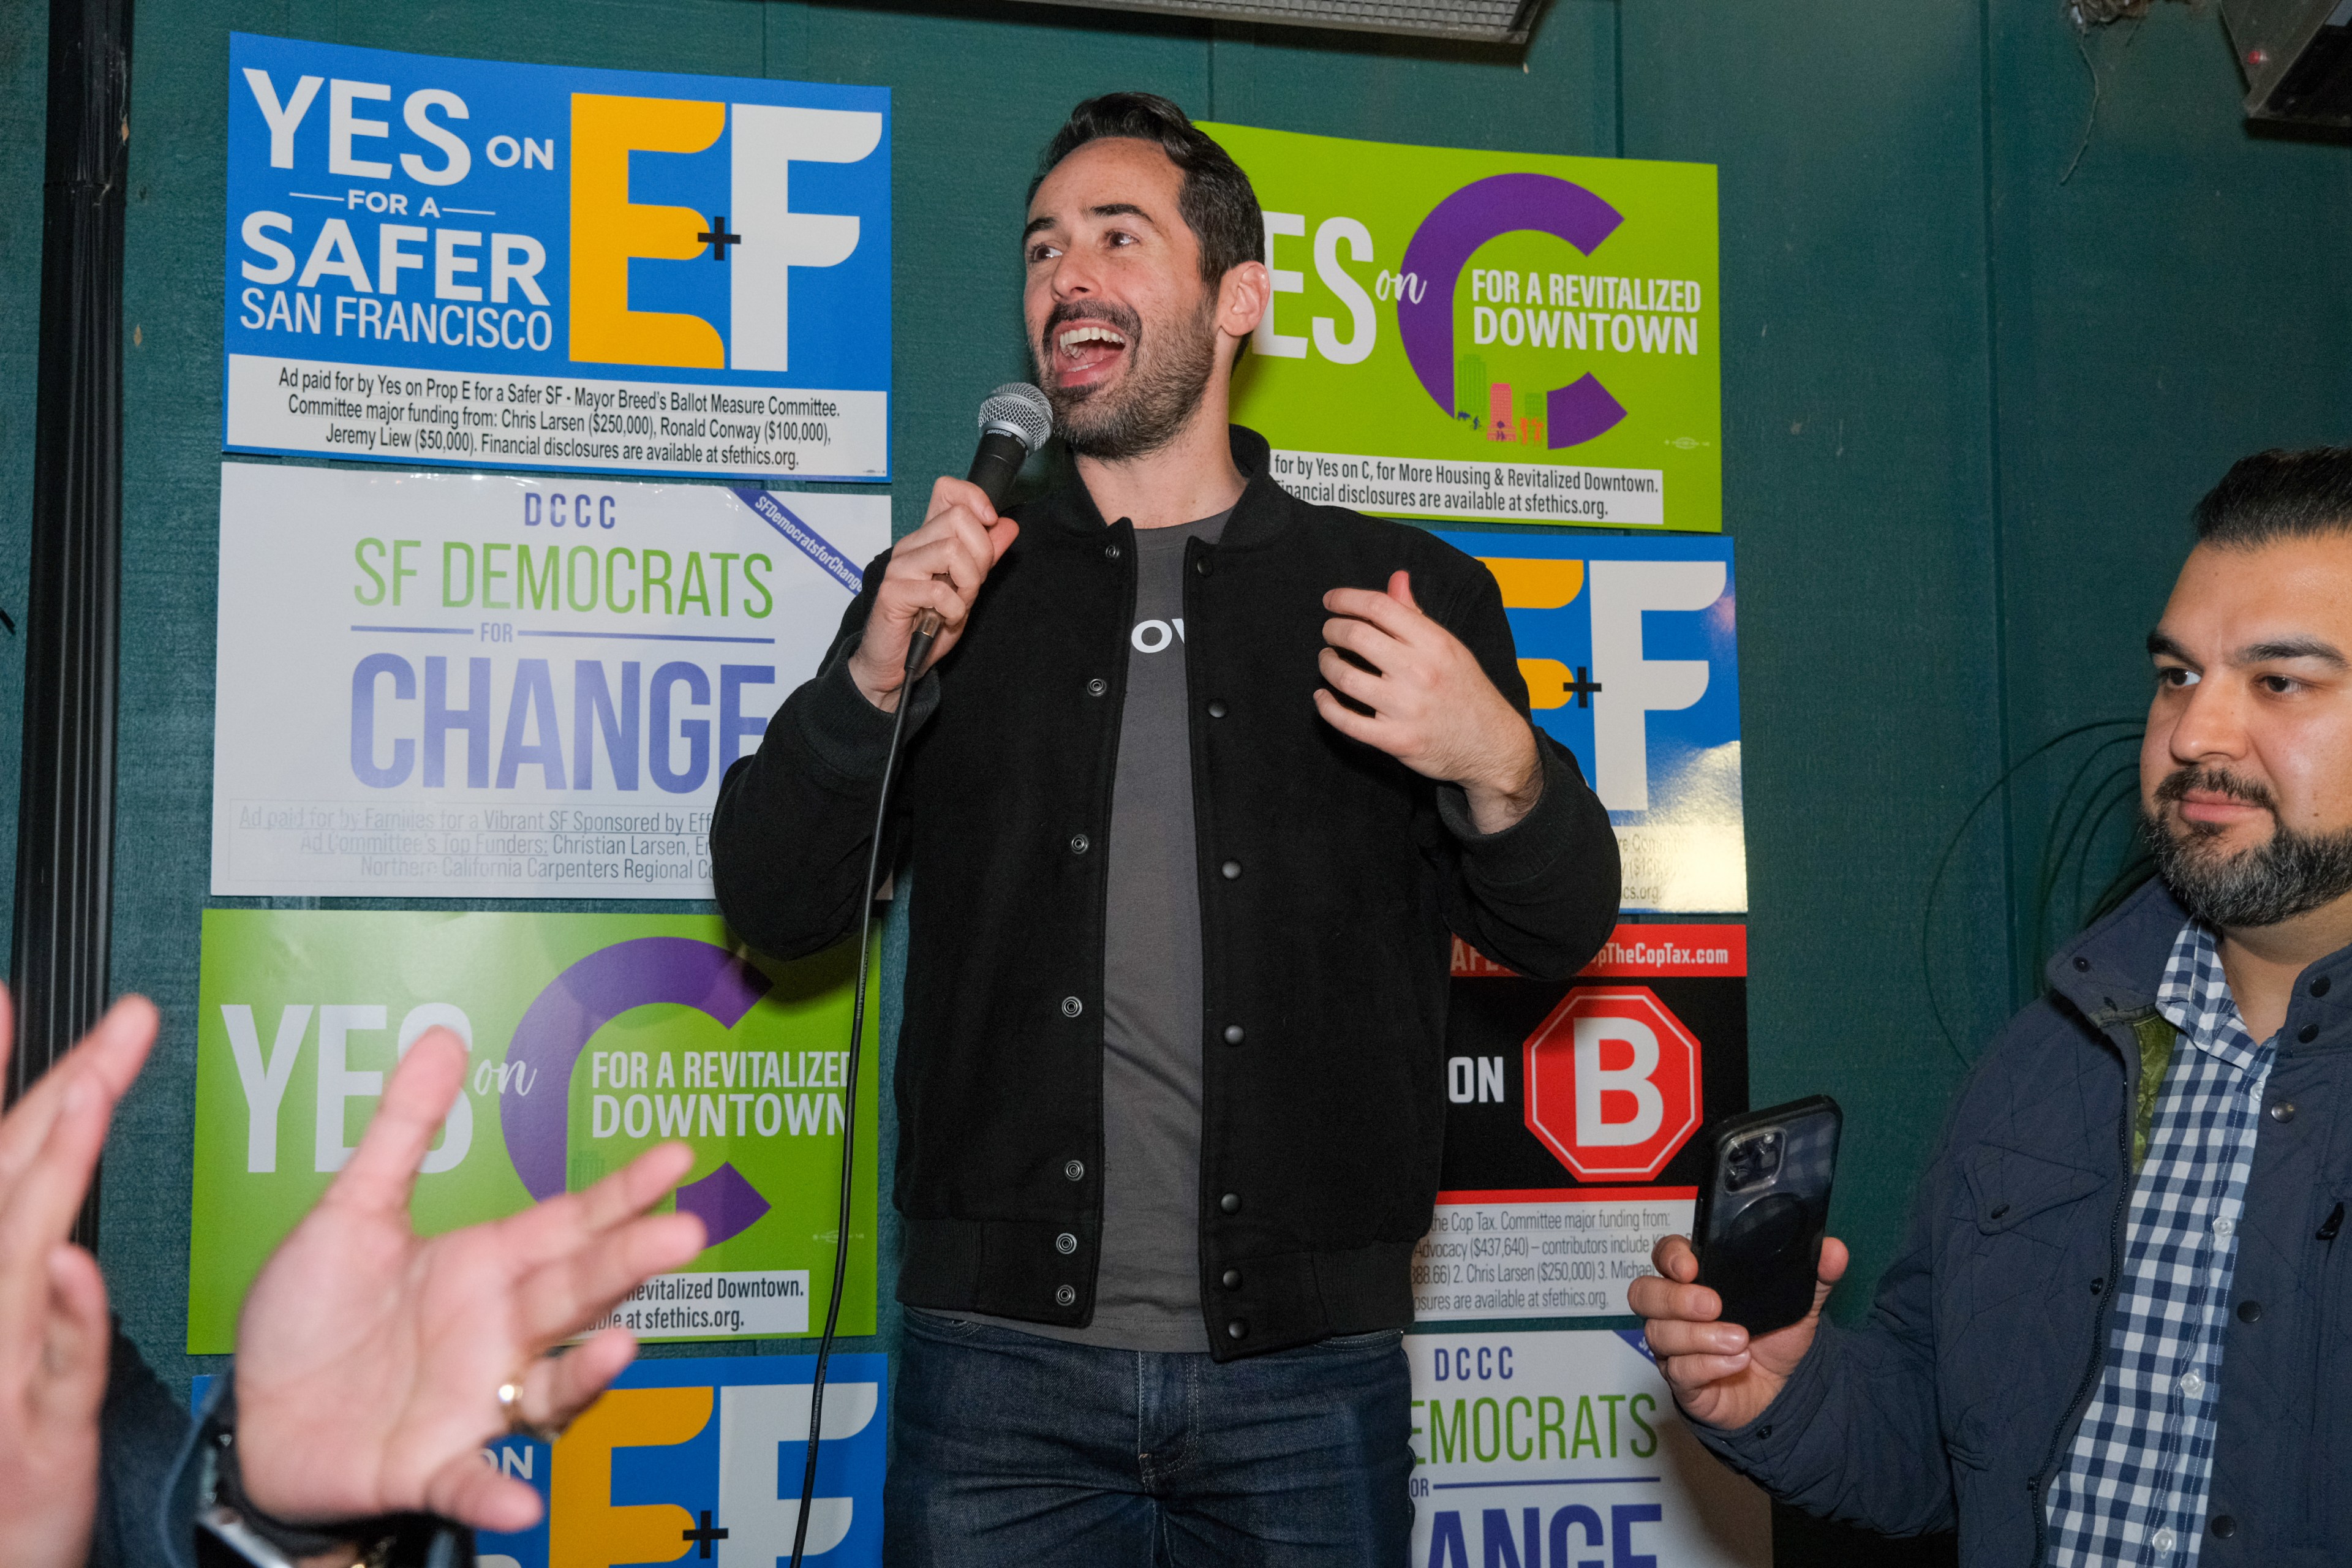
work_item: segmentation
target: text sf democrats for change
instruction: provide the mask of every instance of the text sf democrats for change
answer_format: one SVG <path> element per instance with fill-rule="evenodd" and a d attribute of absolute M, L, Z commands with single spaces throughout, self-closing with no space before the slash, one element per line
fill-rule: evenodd
<path fill-rule="evenodd" d="M 221 895 L 710 898 L 708 822 L 726 767 L 758 746 L 771 712 L 818 667 L 866 562 L 887 545 L 888 501 L 884 496 L 782 494 L 707 486 L 228 464 L 222 470 L 212 891 Z"/>

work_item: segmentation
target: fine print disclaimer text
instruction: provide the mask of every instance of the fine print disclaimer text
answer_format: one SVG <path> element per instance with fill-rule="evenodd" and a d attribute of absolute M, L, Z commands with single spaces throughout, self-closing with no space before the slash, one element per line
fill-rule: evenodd
<path fill-rule="evenodd" d="M 1626 1292 L 1632 1280 L 1653 1273 L 1651 1252 L 1664 1237 L 1689 1231 L 1695 1205 L 1691 1198 L 1648 1194 L 1623 1197 L 1454 1202 L 1441 1194 L 1433 1227 L 1414 1252 L 1412 1275 L 1416 1320 L 1423 1322 L 1559 1316 L 1617 1316 L 1628 1313 Z"/>
<path fill-rule="evenodd" d="M 815 479 L 879 479 L 887 471 L 887 395 L 880 392 L 772 389 L 568 377 L 503 377 L 233 354 L 229 363 L 226 443 L 232 448 L 308 453 L 333 457 L 595 470 Z"/>
<path fill-rule="evenodd" d="M 1664 471 L 1479 460 L 1413 459 L 1277 449 L 1271 457 L 1273 479 L 1301 500 L 1370 512 L 1441 519 L 1462 518 L 1516 521 L 1664 527 Z"/>
<path fill-rule="evenodd" d="M 796 1269 L 667 1274 L 649 1279 L 604 1318 L 583 1331 L 582 1339 L 610 1327 L 621 1327 L 644 1339 L 694 1339 L 797 1335 L 809 1331 L 809 1270 Z"/>
<path fill-rule="evenodd" d="M 232 873 L 238 879 L 341 891 L 495 896 L 566 896 L 577 893 L 691 899 L 711 897 L 708 841 L 711 813 L 698 809 L 416 804 L 356 805 L 334 802 L 242 801 L 230 803 L 228 846 Z"/>

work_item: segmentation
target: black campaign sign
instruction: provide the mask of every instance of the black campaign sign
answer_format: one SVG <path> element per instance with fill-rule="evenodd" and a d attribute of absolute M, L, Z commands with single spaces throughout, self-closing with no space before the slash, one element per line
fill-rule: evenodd
<path fill-rule="evenodd" d="M 1648 1186 L 1689 1197 L 1702 1179 L 1703 1151 L 1694 1136 L 1703 1122 L 1748 1109 L 1745 928 L 1727 925 L 1625 925 L 1575 981 L 1537 982 L 1514 975 L 1457 942 L 1447 1033 L 1447 1121 L 1440 1202 L 1531 1200 L 1567 1195 L 1566 1188 Z"/>

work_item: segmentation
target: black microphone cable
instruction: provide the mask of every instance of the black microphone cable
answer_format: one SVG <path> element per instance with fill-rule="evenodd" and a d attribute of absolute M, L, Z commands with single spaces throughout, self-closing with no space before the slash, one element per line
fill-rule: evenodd
<path fill-rule="evenodd" d="M 801 1568 L 814 1496 L 820 1447 L 824 1392 L 845 1284 L 854 1188 L 856 1107 L 863 1027 L 871 955 L 873 910 L 881 872 L 881 854 L 895 775 L 901 757 L 916 681 L 942 624 L 938 611 L 925 610 L 913 627 L 877 798 L 861 911 L 850 1037 L 845 1071 L 848 1109 L 843 1141 L 839 1213 L 833 1279 L 813 1378 L 808 1447 L 794 1531 L 791 1568 Z M 1052 417 L 1047 397 L 1034 385 L 1016 383 L 998 386 L 981 405 L 978 419 L 982 436 L 968 478 L 982 488 L 992 505 L 1000 505 L 1025 459 L 1051 434 Z"/>
<path fill-rule="evenodd" d="M 892 789 L 904 742 L 916 679 L 936 637 L 936 617 L 927 616 L 911 637 L 879 788 L 864 888 L 845 1079 L 848 1114 L 845 1120 L 838 1227 L 829 1300 L 813 1375 L 809 1434 L 791 1559 L 792 1568 L 801 1568 L 816 1481 L 827 1368 L 835 1339 L 849 1261 L 849 1238 L 853 1207 L 857 1097 L 863 1027 L 871 955 L 873 914 Z"/>

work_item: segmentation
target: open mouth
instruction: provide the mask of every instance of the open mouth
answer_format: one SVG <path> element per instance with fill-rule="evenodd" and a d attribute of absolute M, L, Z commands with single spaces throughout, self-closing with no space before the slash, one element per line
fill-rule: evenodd
<path fill-rule="evenodd" d="M 1104 379 L 1130 349 L 1129 334 L 1097 319 L 1066 320 L 1049 330 L 1051 365 L 1056 384 L 1066 388 L 1089 384 Z"/>

